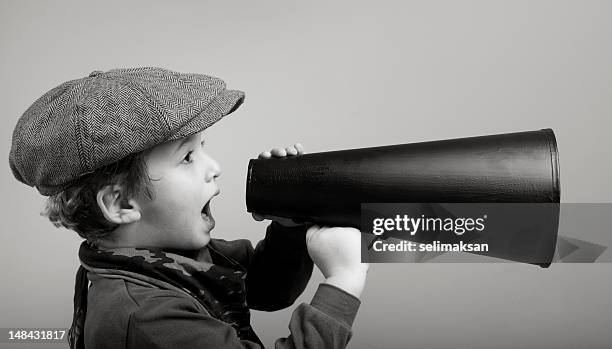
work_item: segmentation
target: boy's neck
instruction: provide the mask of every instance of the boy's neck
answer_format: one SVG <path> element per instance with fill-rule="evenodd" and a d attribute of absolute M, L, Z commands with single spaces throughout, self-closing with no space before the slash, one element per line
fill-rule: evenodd
<path fill-rule="evenodd" d="M 139 234 L 135 234 L 135 232 L 127 225 L 120 225 L 103 239 L 98 240 L 96 243 L 97 247 L 104 250 L 120 248 L 131 248 L 145 247 L 144 241 L 140 241 L 143 239 L 138 238 Z"/>

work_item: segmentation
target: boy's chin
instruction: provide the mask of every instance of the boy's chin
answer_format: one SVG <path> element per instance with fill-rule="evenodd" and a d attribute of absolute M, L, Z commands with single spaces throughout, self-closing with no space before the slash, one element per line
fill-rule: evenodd
<path fill-rule="evenodd" d="M 170 250 L 187 251 L 197 251 L 202 249 L 206 247 L 210 242 L 210 238 L 208 237 L 206 238 L 199 238 L 196 240 L 190 241 L 190 242 L 186 244 L 182 244 L 179 246 L 173 246 L 173 248 L 169 248 Z"/>
<path fill-rule="evenodd" d="M 195 248 L 199 249 L 203 248 L 209 244 L 211 239 L 210 233 L 212 230 L 212 228 L 205 230 L 198 238 L 196 243 L 197 247 Z"/>

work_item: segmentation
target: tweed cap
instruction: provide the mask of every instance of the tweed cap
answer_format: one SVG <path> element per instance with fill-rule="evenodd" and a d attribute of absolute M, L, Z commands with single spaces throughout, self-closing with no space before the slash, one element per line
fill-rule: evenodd
<path fill-rule="evenodd" d="M 186 74 L 153 67 L 116 69 L 105 72 L 96 71 L 84 78 L 68 81 L 52 89 L 32 104 L 19 119 L 14 130 L 9 160 L 13 174 L 19 181 L 37 188 L 42 195 L 51 195 L 61 192 L 82 176 L 121 159 L 130 154 L 142 151 L 161 143 L 185 137 L 205 129 L 236 109 L 244 101 L 244 92 L 235 90 L 227 90 L 223 81 L 215 77 L 199 74 Z"/>

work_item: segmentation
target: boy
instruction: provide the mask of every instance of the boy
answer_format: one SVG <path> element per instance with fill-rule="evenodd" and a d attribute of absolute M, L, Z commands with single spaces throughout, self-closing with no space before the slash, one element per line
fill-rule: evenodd
<path fill-rule="evenodd" d="M 291 336 L 275 341 L 276 348 L 345 347 L 350 337 L 350 327 L 355 316 L 365 281 L 367 265 L 360 263 L 358 230 L 347 228 L 309 227 L 278 218 L 268 226 L 265 238 L 254 249 L 248 240 L 226 241 L 209 237 L 215 223 L 211 211 L 211 199 L 220 193 L 215 181 L 221 172 L 219 164 L 204 151 L 203 131 L 238 107 L 245 100 L 242 92 L 225 89 L 225 83 L 218 78 L 197 74 L 183 74 L 159 68 L 134 68 L 91 73 L 87 78 L 68 81 L 45 94 L 26 111 L 15 128 L 10 156 L 10 166 L 16 178 L 49 197 L 44 213 L 55 225 L 70 228 L 86 239 L 78 250 L 81 263 L 76 279 L 74 319 L 69 334 L 70 347 L 75 348 L 255 348 L 264 346 L 251 328 L 249 308 L 270 311 L 284 308 L 292 304 L 305 287 L 311 275 L 313 260 L 325 277 L 310 304 L 301 304 L 294 312 L 289 325 Z M 264 158 L 294 156 L 302 153 L 301 145 L 259 154 Z"/>

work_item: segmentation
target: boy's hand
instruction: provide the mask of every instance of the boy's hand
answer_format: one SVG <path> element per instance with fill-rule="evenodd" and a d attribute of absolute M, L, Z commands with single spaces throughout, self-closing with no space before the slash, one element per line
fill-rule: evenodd
<path fill-rule="evenodd" d="M 361 232 L 354 228 L 332 227 L 323 227 L 315 225 L 308 229 L 306 237 L 306 241 L 309 254 L 314 263 L 321 271 L 326 279 L 326 283 L 336 286 L 359 298 L 364 288 L 367 271 L 370 265 L 366 263 L 361 263 Z"/>
<path fill-rule="evenodd" d="M 275 148 L 269 151 L 266 151 L 259 154 L 258 159 L 282 158 L 286 156 L 295 156 L 304 154 L 304 148 L 299 142 L 291 146 L 284 148 Z M 288 218 L 274 216 L 264 215 L 253 213 L 252 215 L 255 220 L 260 221 L 267 219 L 275 221 L 280 224 L 286 227 L 294 227 L 303 225 L 303 223 L 297 223 L 292 220 Z"/>
<path fill-rule="evenodd" d="M 304 154 L 304 148 L 301 143 L 297 143 L 291 146 L 284 148 L 275 148 L 271 150 L 260 153 L 258 159 L 269 159 L 273 157 L 276 158 L 281 158 L 287 156 L 295 156 Z"/>

